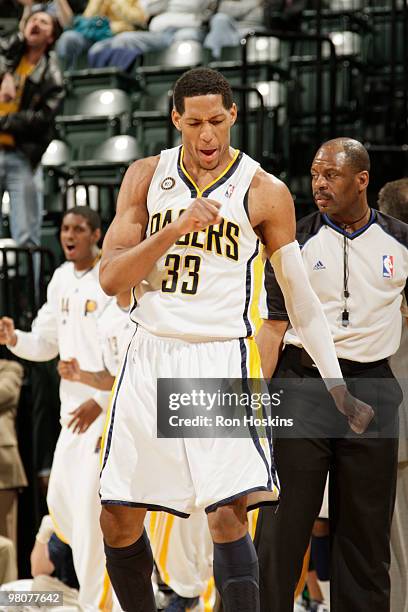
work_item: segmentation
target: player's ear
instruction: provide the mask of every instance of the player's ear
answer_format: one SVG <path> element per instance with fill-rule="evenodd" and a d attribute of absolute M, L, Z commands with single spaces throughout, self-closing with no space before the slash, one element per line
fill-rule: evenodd
<path fill-rule="evenodd" d="M 94 230 L 93 235 L 94 240 L 94 244 L 97 244 L 99 241 L 101 237 L 101 230 L 102 229 L 98 228 Z"/>
<path fill-rule="evenodd" d="M 237 118 L 237 114 L 238 112 L 237 107 L 235 103 L 233 103 L 229 112 L 230 113 L 230 117 L 231 125 L 232 127 L 235 123 Z"/>
<path fill-rule="evenodd" d="M 175 108 L 173 108 L 172 111 L 171 115 L 172 121 L 174 125 L 178 131 L 181 131 L 181 126 L 180 124 L 181 116 Z"/>

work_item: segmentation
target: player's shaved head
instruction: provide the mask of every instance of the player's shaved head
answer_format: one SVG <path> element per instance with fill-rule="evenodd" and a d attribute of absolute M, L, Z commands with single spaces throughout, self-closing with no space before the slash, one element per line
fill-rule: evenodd
<path fill-rule="evenodd" d="M 94 210 L 87 206 L 76 206 L 69 209 L 64 213 L 63 220 L 68 214 L 72 214 L 82 216 L 86 221 L 91 230 L 94 231 L 101 228 L 101 219 L 98 213 Z"/>
<path fill-rule="evenodd" d="M 316 157 L 322 152 L 328 149 L 338 152 L 343 152 L 346 162 L 356 173 L 370 170 L 370 160 L 368 152 L 362 143 L 354 139 L 345 137 L 334 138 L 323 143 L 317 152 Z"/>
<path fill-rule="evenodd" d="M 181 116 L 185 111 L 184 98 L 208 95 L 221 95 L 224 108 L 230 110 L 233 104 L 233 99 L 231 87 L 229 83 L 222 74 L 209 68 L 199 67 L 190 70 L 184 73 L 177 81 L 174 88 L 174 107 Z"/>

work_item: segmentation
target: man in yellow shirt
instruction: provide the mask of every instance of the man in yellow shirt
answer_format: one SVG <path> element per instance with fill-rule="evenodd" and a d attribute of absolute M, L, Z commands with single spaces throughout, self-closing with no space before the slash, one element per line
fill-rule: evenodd
<path fill-rule="evenodd" d="M 41 204 L 34 181 L 35 170 L 46 148 L 53 137 L 54 119 L 63 97 L 63 87 L 62 74 L 53 56 L 49 52 L 58 35 L 58 25 L 52 16 L 45 12 L 39 11 L 29 16 L 22 32 L 0 40 L 0 199 L 3 192 L 7 190 L 10 197 L 10 223 L 11 235 L 18 245 L 40 243 L 41 212 Z"/>

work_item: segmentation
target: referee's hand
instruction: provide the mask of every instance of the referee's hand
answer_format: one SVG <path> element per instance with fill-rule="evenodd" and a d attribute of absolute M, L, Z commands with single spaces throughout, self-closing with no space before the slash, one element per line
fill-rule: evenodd
<path fill-rule="evenodd" d="M 371 406 L 351 395 L 346 386 L 344 385 L 332 388 L 330 392 L 334 400 L 339 411 L 347 417 L 350 427 L 355 433 L 360 434 L 364 433 L 374 416 L 374 411 Z"/>

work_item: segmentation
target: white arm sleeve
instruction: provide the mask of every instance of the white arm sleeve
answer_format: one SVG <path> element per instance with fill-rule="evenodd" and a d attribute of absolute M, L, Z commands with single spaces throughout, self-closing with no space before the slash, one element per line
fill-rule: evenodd
<path fill-rule="evenodd" d="M 308 354 L 312 357 L 328 389 L 344 383 L 329 326 L 320 302 L 313 290 L 305 270 L 298 242 L 294 241 L 275 251 L 270 259 L 275 275 L 283 294 L 288 315 L 291 323 Z"/>
<path fill-rule="evenodd" d="M 17 342 L 14 347 L 8 346 L 9 350 L 17 356 L 24 359 L 41 362 L 55 358 L 59 352 L 59 347 L 58 342 L 56 289 L 58 284 L 57 273 L 54 274 L 47 288 L 47 301 L 38 312 L 36 319 L 33 322 L 31 332 L 24 332 L 16 329 Z"/>

